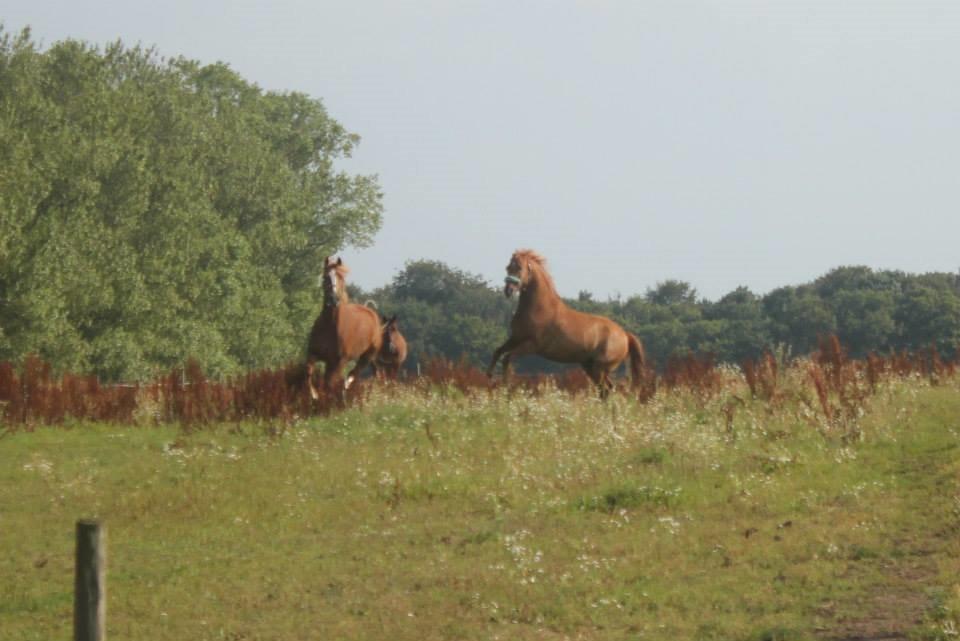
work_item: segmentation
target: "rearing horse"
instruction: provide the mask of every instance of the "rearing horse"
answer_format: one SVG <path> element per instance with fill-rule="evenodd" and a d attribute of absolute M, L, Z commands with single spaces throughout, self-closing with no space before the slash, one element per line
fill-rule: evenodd
<path fill-rule="evenodd" d="M 378 314 L 367 306 L 350 303 L 346 292 L 345 275 L 349 271 L 340 258 L 335 261 L 328 257 L 324 260 L 323 284 L 324 302 L 321 314 L 315 321 L 308 339 L 306 368 L 308 387 L 312 397 L 317 400 L 318 394 L 313 383 L 314 363 L 319 360 L 325 363 L 324 386 L 327 391 L 331 391 L 333 381 L 342 375 L 343 368 L 350 360 L 355 360 L 356 364 L 345 381 L 344 388 L 348 388 L 362 368 L 369 364 L 375 368 L 374 359 L 381 347 L 382 335 Z"/>
<path fill-rule="evenodd" d="M 580 364 L 599 389 L 600 397 L 605 399 L 614 385 L 610 376 L 629 355 L 632 381 L 635 386 L 639 383 L 645 361 L 644 349 L 638 338 L 607 318 L 577 311 L 568 307 L 557 293 L 553 280 L 546 269 L 545 258 L 531 250 L 517 250 L 512 256 L 506 270 L 504 293 L 509 299 L 517 289 L 520 293 L 518 307 L 512 319 L 510 337 L 494 353 L 486 374 L 492 377 L 497 363 L 503 355 L 504 378 L 508 377 L 511 358 L 522 355 L 535 354 L 556 362 Z"/>

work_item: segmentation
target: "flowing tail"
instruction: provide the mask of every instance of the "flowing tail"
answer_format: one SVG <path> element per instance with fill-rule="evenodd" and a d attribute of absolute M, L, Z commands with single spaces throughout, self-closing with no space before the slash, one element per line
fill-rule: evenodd
<path fill-rule="evenodd" d="M 646 365 L 646 360 L 645 351 L 642 344 L 638 338 L 630 332 L 626 332 L 628 340 L 629 347 L 630 365 L 632 384 L 634 388 L 638 387 L 642 381 L 643 371 Z"/>

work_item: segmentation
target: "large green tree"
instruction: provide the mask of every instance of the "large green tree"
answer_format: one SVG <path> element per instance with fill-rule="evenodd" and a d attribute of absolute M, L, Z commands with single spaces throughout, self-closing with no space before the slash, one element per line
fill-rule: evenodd
<path fill-rule="evenodd" d="M 960 291 L 956 278 L 931 278 L 927 277 L 912 282 L 905 288 L 904 295 L 898 300 L 894 315 L 899 326 L 899 344 L 902 348 L 914 350 L 934 346 L 942 352 L 950 352 L 960 346 Z"/>
<path fill-rule="evenodd" d="M 829 305 L 808 286 L 796 287 L 787 286 L 773 290 L 764 297 L 762 302 L 772 341 L 779 345 L 788 345 L 795 354 L 804 354 L 811 352 L 818 347 L 818 337 L 836 333 L 836 317 Z"/>
<path fill-rule="evenodd" d="M 101 48 L 68 39 L 41 51 L 26 31 L 14 35 L 0 29 L 0 360 L 16 360 L 33 351 L 61 368 L 93 372 L 112 380 L 142 378 L 194 356 L 214 375 L 280 363 L 297 355 L 317 308 L 316 280 L 323 256 L 348 245 L 368 245 L 381 222 L 381 195 L 375 177 L 351 175 L 337 169 L 336 160 L 349 155 L 359 139 L 330 117 L 320 101 L 299 93 L 266 93 L 222 64 L 204 65 L 182 58 L 162 59 L 153 51 L 117 43 Z"/>

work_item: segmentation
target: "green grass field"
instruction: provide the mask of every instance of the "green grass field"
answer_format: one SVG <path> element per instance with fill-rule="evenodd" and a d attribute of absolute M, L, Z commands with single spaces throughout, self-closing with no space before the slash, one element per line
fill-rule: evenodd
<path fill-rule="evenodd" d="M 619 395 L 605 403 L 560 392 L 464 395 L 451 388 L 376 388 L 360 408 L 293 424 L 225 424 L 186 431 L 173 426 L 68 425 L 7 432 L 0 441 L 0 640 L 71 639 L 74 525 L 78 517 L 100 517 L 108 528 L 108 638 L 133 640 L 472 639 L 955 639 L 960 631 L 960 386 L 955 379 L 935 387 L 920 379 L 886 382 L 847 418 L 826 421 L 798 371 L 788 372 L 779 401 L 750 400 L 749 390 L 730 372 L 723 391 L 707 398 L 685 391 L 662 392 L 645 405 Z"/>

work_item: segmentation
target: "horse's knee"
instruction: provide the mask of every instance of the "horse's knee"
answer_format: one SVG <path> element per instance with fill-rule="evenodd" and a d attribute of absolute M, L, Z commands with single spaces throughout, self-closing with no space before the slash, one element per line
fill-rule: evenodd
<path fill-rule="evenodd" d="M 504 380 L 508 380 L 512 373 L 511 355 L 507 354 L 502 360 L 502 364 L 503 376 Z"/>
<path fill-rule="evenodd" d="M 496 366 L 501 356 L 501 353 L 498 349 L 494 354 L 487 369 L 487 376 L 492 378 L 494 374 Z"/>
<path fill-rule="evenodd" d="M 333 390 L 333 384 L 337 376 L 337 369 L 329 368 L 324 374 L 324 386 L 327 391 Z"/>
<path fill-rule="evenodd" d="M 314 384 L 315 362 L 307 360 L 305 371 L 305 378 L 307 387 L 312 399 L 317 400 L 319 396 Z"/>

